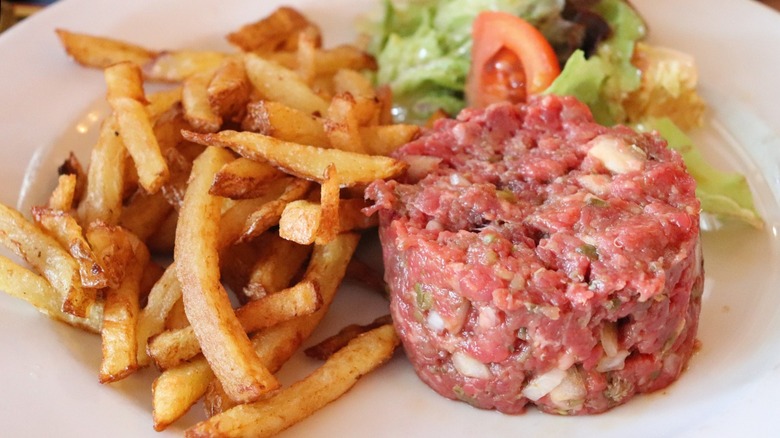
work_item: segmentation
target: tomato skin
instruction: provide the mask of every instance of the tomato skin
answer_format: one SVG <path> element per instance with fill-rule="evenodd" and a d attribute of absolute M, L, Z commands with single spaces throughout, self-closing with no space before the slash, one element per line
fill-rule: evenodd
<path fill-rule="evenodd" d="M 554 49 L 540 32 L 532 25 L 523 19 L 504 12 L 486 11 L 478 15 L 472 26 L 472 59 L 465 92 L 469 106 L 479 108 L 494 103 L 508 100 L 515 103 L 525 100 L 526 96 L 538 94 L 545 90 L 561 72 Z M 518 84 L 518 78 L 522 78 L 524 90 L 511 90 L 507 84 Z M 506 71 L 507 64 L 511 67 L 522 70 L 514 74 Z M 505 61 L 500 69 L 495 68 L 496 59 Z M 510 51 L 514 58 L 505 54 L 506 50 Z"/>

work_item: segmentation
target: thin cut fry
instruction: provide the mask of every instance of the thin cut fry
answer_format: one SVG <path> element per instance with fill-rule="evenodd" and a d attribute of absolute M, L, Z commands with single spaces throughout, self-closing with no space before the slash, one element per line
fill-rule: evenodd
<path fill-rule="evenodd" d="M 271 14 L 256 22 L 243 26 L 238 30 L 227 35 L 227 41 L 245 51 L 270 52 L 275 51 L 298 32 L 311 25 L 308 19 L 295 9 L 288 7 L 280 7 Z"/>
<path fill-rule="evenodd" d="M 389 314 L 384 315 L 365 325 L 351 324 L 343 328 L 336 334 L 304 350 L 305 354 L 310 357 L 321 360 L 326 360 L 339 350 L 344 347 L 353 339 L 361 334 L 387 324 L 392 324 L 392 320 Z"/>
<path fill-rule="evenodd" d="M 85 195 L 78 207 L 78 213 L 83 225 L 87 225 L 95 221 L 100 221 L 107 224 L 112 225 L 117 223 L 122 211 L 123 189 L 124 182 L 123 178 L 127 152 L 119 133 L 115 118 L 110 117 L 102 124 L 97 142 L 92 150 L 85 188 Z"/>
<path fill-rule="evenodd" d="M 247 105 L 247 116 L 242 124 L 242 130 L 252 131 L 286 141 L 320 147 L 330 147 L 330 141 L 325 131 L 323 119 L 290 107 L 278 102 L 261 100 Z"/>
<path fill-rule="evenodd" d="M 182 94 L 182 104 L 184 111 L 184 116 L 193 129 L 199 132 L 217 132 L 222 124 L 222 118 L 218 113 L 213 110 L 209 101 L 208 88 L 210 82 L 213 77 L 213 72 L 207 71 L 193 74 L 187 77 L 183 83 Z"/>
<path fill-rule="evenodd" d="M 284 174 L 268 163 L 255 161 L 241 157 L 226 164 L 219 171 L 215 176 L 214 181 L 210 189 L 210 194 L 235 199 L 241 199 L 256 198 L 265 194 L 268 189 L 268 182 L 283 176 Z"/>
<path fill-rule="evenodd" d="M 326 101 L 309 88 L 305 81 L 300 78 L 297 73 L 282 66 L 253 54 L 246 54 L 244 60 L 247 74 L 253 86 L 264 99 L 277 101 L 310 114 L 323 114 L 327 112 L 328 105 Z"/>
<path fill-rule="evenodd" d="M 105 71 L 105 76 L 108 87 L 107 100 L 115 113 L 120 135 L 138 170 L 139 182 L 148 193 L 155 193 L 169 177 L 168 169 L 155 136 L 151 122 L 145 108 L 146 100 L 143 89 L 140 68 L 134 63 L 120 63 L 108 67 Z"/>
<path fill-rule="evenodd" d="M 225 59 L 215 73 L 207 88 L 208 99 L 211 107 L 215 113 L 226 119 L 233 120 L 239 120 L 249 99 L 251 87 L 246 72 L 243 61 L 240 57 L 230 57 Z"/>
<path fill-rule="evenodd" d="M 285 171 L 298 177 L 323 182 L 327 167 L 336 162 L 338 169 L 339 184 L 343 187 L 372 182 L 377 179 L 391 178 L 402 173 L 406 167 L 406 163 L 387 157 L 371 156 L 333 149 L 325 149 L 282 141 L 256 133 L 225 130 L 214 134 L 200 134 L 188 131 L 183 132 L 185 139 L 204 145 L 226 147 L 231 148 L 244 157 L 256 160 L 266 160 Z"/>
<path fill-rule="evenodd" d="M 391 358 L 400 341 L 391 324 L 385 325 L 361 335 L 349 342 L 347 346 L 333 355 L 320 368 L 304 379 L 281 391 L 272 397 L 255 403 L 239 405 L 198 424 L 186 432 L 186 437 L 234 436 L 270 437 L 286 429 L 316 412 L 345 393 L 356 383 L 359 378 L 377 368 Z"/>
<path fill-rule="evenodd" d="M 208 194 L 212 179 L 217 170 L 232 158 L 230 153 L 222 149 L 208 148 L 194 163 L 191 179 L 180 214 L 180 219 L 177 230 L 174 257 L 178 277 L 182 287 L 185 309 L 189 321 L 199 321 L 193 328 L 210 365 L 233 400 L 245 402 L 255 400 L 264 393 L 278 387 L 278 382 L 262 364 L 255 354 L 247 337 L 233 311 L 226 293 L 219 280 L 219 268 L 217 246 L 221 199 Z"/>
<path fill-rule="evenodd" d="M 160 53 L 149 63 L 144 68 L 145 75 L 151 80 L 167 82 L 179 82 L 183 81 L 188 77 L 199 72 L 210 71 L 217 69 L 227 55 L 221 52 L 207 51 L 202 51 L 180 50 L 181 51 L 164 52 Z"/>
<path fill-rule="evenodd" d="M 142 47 L 122 41 L 108 38 L 72 32 L 62 29 L 55 29 L 57 35 L 66 52 L 80 64 L 89 67 L 103 69 L 121 62 L 132 62 L 138 65 L 144 65 L 156 56 L 154 52 Z"/>
<path fill-rule="evenodd" d="M 77 182 L 77 176 L 74 174 L 63 174 L 58 177 L 57 186 L 51 194 L 48 203 L 49 208 L 54 210 L 67 211 L 71 210 L 74 204 Z"/>

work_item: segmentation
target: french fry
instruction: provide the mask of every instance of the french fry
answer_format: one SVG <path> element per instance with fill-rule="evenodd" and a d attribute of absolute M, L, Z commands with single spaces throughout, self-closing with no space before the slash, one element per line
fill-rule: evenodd
<path fill-rule="evenodd" d="M 331 146 L 337 149 L 352 152 L 361 153 L 365 152 L 359 130 L 360 123 L 356 114 L 356 108 L 357 104 L 353 96 L 347 92 L 333 97 L 328 108 L 327 119 L 324 124 L 326 135 L 328 136 Z"/>
<path fill-rule="evenodd" d="M 57 168 L 58 175 L 73 175 L 76 179 L 76 186 L 73 194 L 72 205 L 74 206 L 78 205 L 83 197 L 87 180 L 87 176 L 81 164 L 73 152 L 71 152 L 63 163 Z"/>
<path fill-rule="evenodd" d="M 182 89 L 182 105 L 184 109 L 184 117 L 194 130 L 201 132 L 217 132 L 222 124 L 222 118 L 217 112 L 213 110 L 209 99 L 208 88 L 212 78 L 214 77 L 214 72 L 208 71 L 191 74 L 184 81 Z"/>
<path fill-rule="evenodd" d="M 150 80 L 166 82 L 181 82 L 192 75 L 201 72 L 213 71 L 217 69 L 228 54 L 214 51 L 202 51 L 182 50 L 180 51 L 168 51 L 157 54 L 154 59 L 144 66 L 144 73 Z"/>
<path fill-rule="evenodd" d="M 320 36 L 318 31 L 313 27 L 307 27 L 299 33 L 298 37 L 297 52 L 297 69 L 298 74 L 306 84 L 311 84 L 316 75 L 316 60 L 315 58 Z"/>
<path fill-rule="evenodd" d="M 326 114 L 328 107 L 327 101 L 312 91 L 309 87 L 298 75 L 297 73 L 271 61 L 264 59 L 257 55 L 249 53 L 245 55 L 244 59 L 247 75 L 254 88 L 263 99 L 276 101 L 310 114 Z"/>
<path fill-rule="evenodd" d="M 175 232 L 178 221 L 178 212 L 173 209 L 168 215 L 159 225 L 155 231 L 144 240 L 151 253 L 172 255 L 175 242 Z"/>
<path fill-rule="evenodd" d="M 345 273 L 348 264 L 361 236 L 351 233 L 341 234 L 329 244 L 315 247 L 303 280 L 316 281 L 322 300 L 320 308 L 310 315 L 293 319 L 257 332 L 251 338 L 252 345 L 257 355 L 270 370 L 276 370 L 294 354 L 304 340 L 310 336 L 327 312 Z M 184 414 L 205 392 L 214 374 L 206 361 L 201 355 L 188 362 L 164 371 L 155 381 L 153 388 L 153 415 L 156 430 L 162 430 Z M 187 376 L 190 382 L 188 387 L 182 389 L 178 385 L 184 384 L 183 376 Z M 226 406 L 233 403 L 223 399 L 222 404 Z"/>
<path fill-rule="evenodd" d="M 256 198 L 262 196 L 268 189 L 268 182 L 283 176 L 284 174 L 268 163 L 255 161 L 241 157 L 224 165 L 215 176 L 214 180 L 210 189 L 209 193 L 213 195 L 234 199 L 241 199 Z"/>
<path fill-rule="evenodd" d="M 52 318 L 93 333 L 99 333 L 102 322 L 102 305 L 92 306 L 87 317 L 81 318 L 62 311 L 61 306 L 62 299 L 60 293 L 54 289 L 46 279 L 35 273 L 15 263 L 6 257 L 0 256 L 0 289 L 10 295 L 28 302 L 44 314 Z"/>
<path fill-rule="evenodd" d="M 321 299 L 315 285 L 309 281 L 304 281 L 277 293 L 269 295 L 257 300 L 249 302 L 237 309 L 236 316 L 245 331 L 249 333 L 272 326 L 299 316 L 311 314 L 318 309 L 321 304 Z M 200 353 L 201 349 L 192 326 L 188 326 L 177 330 L 163 332 L 149 340 L 147 351 L 159 369 L 168 369 L 178 365 Z"/>
<path fill-rule="evenodd" d="M 135 256 L 134 255 L 130 234 L 120 227 L 109 225 L 98 221 L 90 224 L 87 228 L 85 233 L 85 237 L 94 253 L 94 257 L 103 268 L 103 275 L 105 278 L 107 287 L 118 288 L 126 274 L 126 269 L 132 262 Z"/>
<path fill-rule="evenodd" d="M 279 102 L 261 100 L 247 105 L 247 116 L 242 124 L 242 130 L 252 131 L 286 141 L 320 147 L 330 147 L 330 141 L 325 131 L 323 119 L 309 114 L 303 111 L 292 108 Z"/>
<path fill-rule="evenodd" d="M 327 49 L 319 49 L 314 54 L 314 64 L 317 77 L 322 77 L 330 79 L 336 72 L 342 69 L 360 70 L 377 70 L 377 63 L 375 58 L 368 53 L 352 45 L 341 45 Z M 289 52 L 275 52 L 262 55 L 265 57 L 289 69 L 296 69 L 298 66 L 298 57 L 297 53 Z"/>
<path fill-rule="evenodd" d="M 239 121 L 249 100 L 251 88 L 246 72 L 243 61 L 240 57 L 235 56 L 224 59 L 222 63 L 213 76 L 207 88 L 207 92 L 208 100 L 213 112 L 225 119 Z"/>
<path fill-rule="evenodd" d="M 83 66 L 102 69 L 121 62 L 131 62 L 141 66 L 152 60 L 156 56 L 155 52 L 139 46 L 122 41 L 103 37 L 71 32 L 64 29 L 55 29 L 56 33 L 67 54 L 71 56 L 74 60 Z"/>
<path fill-rule="evenodd" d="M 311 253 L 311 247 L 297 244 L 281 237 L 275 232 L 268 231 L 250 242 L 239 245 L 234 245 L 229 253 L 232 255 L 236 253 L 236 247 L 246 245 L 254 247 L 254 255 L 248 262 L 244 272 L 240 274 L 242 278 L 236 278 L 231 282 L 226 279 L 237 294 L 247 300 L 255 300 L 279 291 L 289 286 L 294 276 L 299 272 Z M 230 266 L 237 265 L 239 261 L 229 262 Z"/>
<path fill-rule="evenodd" d="M 309 181 L 299 179 L 295 179 L 280 196 L 276 199 L 267 203 L 247 217 L 244 227 L 238 242 L 245 242 L 254 238 L 260 235 L 273 226 L 278 224 L 286 205 L 295 200 L 303 198 L 308 192 L 311 186 Z"/>
<path fill-rule="evenodd" d="M 279 383 L 262 364 L 255 354 L 247 337 L 233 311 L 225 291 L 219 280 L 219 269 L 217 243 L 221 200 L 207 193 L 214 175 L 222 165 L 232 158 L 226 150 L 208 147 L 195 161 L 189 186 L 180 213 L 174 253 L 177 275 L 182 287 L 185 308 L 188 319 L 199 321 L 193 327 L 204 354 L 212 368 L 233 400 L 245 402 L 255 400 L 263 394 L 278 387 Z"/>
<path fill-rule="evenodd" d="M 355 119 L 360 126 L 375 125 L 379 123 L 380 107 L 378 98 L 373 86 L 370 81 L 366 76 L 355 70 L 349 69 L 341 69 L 333 76 L 334 90 L 337 94 L 348 94 L 352 96 L 355 102 L 353 112 Z"/>
<path fill-rule="evenodd" d="M 333 240 L 339 231 L 340 182 L 337 169 L 335 165 L 331 164 L 326 170 L 325 181 L 321 184 L 320 191 L 320 207 L 321 213 L 320 218 L 320 222 L 317 228 L 315 242 L 318 244 L 324 244 Z"/>
<path fill-rule="evenodd" d="M 140 287 L 144 269 L 149 261 L 149 253 L 143 243 L 131 234 L 127 233 L 128 240 L 132 247 L 133 257 L 130 265 L 126 267 L 125 275 L 117 288 L 108 288 L 105 292 L 105 299 L 103 321 L 101 332 L 103 357 L 99 373 L 99 382 L 104 383 L 114 382 L 124 378 L 138 369 L 137 352 L 138 343 L 136 335 L 136 327 L 139 310 Z"/>
<path fill-rule="evenodd" d="M 353 339 L 361 334 L 387 324 L 392 324 L 392 320 L 389 314 L 384 315 L 365 325 L 351 324 L 341 329 L 338 333 L 323 340 L 316 344 L 305 349 L 304 352 L 307 356 L 321 360 L 326 360 L 339 350 L 344 347 Z"/>
<path fill-rule="evenodd" d="M 181 102 L 182 96 L 182 88 L 180 86 L 147 94 L 147 102 L 146 109 L 150 119 L 153 123 L 157 123 L 157 119 L 166 113 L 170 111 Z"/>
<path fill-rule="evenodd" d="M 370 266 L 365 262 L 357 258 L 353 258 L 348 266 L 346 276 L 351 279 L 356 281 L 387 298 L 389 294 L 382 273 Z"/>
<path fill-rule="evenodd" d="M 85 194 L 78 207 L 78 213 L 82 224 L 87 225 L 98 220 L 107 224 L 116 224 L 119 220 L 122 210 L 124 183 L 123 177 L 127 154 L 126 148 L 118 132 L 118 127 L 114 118 L 110 116 L 101 126 L 98 141 L 92 150 L 85 187 Z"/>
<path fill-rule="evenodd" d="M 322 211 L 318 203 L 307 200 L 297 200 L 286 205 L 280 218 L 279 223 L 279 235 L 285 239 L 299 244 L 306 245 L 314 243 L 316 237 L 317 231 L 320 227 Z"/>
<path fill-rule="evenodd" d="M 289 174 L 323 183 L 326 169 L 332 163 L 337 163 L 339 184 L 343 187 L 372 182 L 377 179 L 391 178 L 400 174 L 406 169 L 406 164 L 388 157 L 372 156 L 333 149 L 325 149 L 283 141 L 256 133 L 225 130 L 214 134 L 200 134 L 188 131 L 183 132 L 185 139 L 204 145 L 230 148 L 246 158 L 257 160 L 266 160 Z"/>
<path fill-rule="evenodd" d="M 369 154 L 388 156 L 401 146 L 412 141 L 420 135 L 420 127 L 408 124 L 394 124 L 392 125 L 379 125 L 365 126 L 360 128 L 360 134 L 363 146 Z"/>
<path fill-rule="evenodd" d="M 173 209 L 162 191 L 150 195 L 141 189 L 133 195 L 129 201 L 123 208 L 118 224 L 132 232 L 142 240 L 147 240 L 160 226 Z"/>
<path fill-rule="evenodd" d="M 243 436 L 266 437 L 272 436 L 303 420 L 347 392 L 359 378 L 375 369 L 390 359 L 400 341 L 391 324 L 385 325 L 360 335 L 348 343 L 347 346 L 335 353 L 317 370 L 304 379 L 268 398 L 258 402 L 236 406 L 194 426 L 186 431 L 185 436 L 190 437 L 225 436 Z"/>
<path fill-rule="evenodd" d="M 107 286 L 108 282 L 103 268 L 83 234 L 82 229 L 74 218 L 68 212 L 42 207 L 33 207 L 32 214 L 36 224 L 45 230 L 57 240 L 64 249 L 65 247 L 79 265 L 80 278 L 82 286 L 86 288 L 102 288 Z"/>
<path fill-rule="evenodd" d="M 244 51 L 255 51 L 261 53 L 275 51 L 279 48 L 283 48 L 288 39 L 295 38 L 298 32 L 312 25 L 307 18 L 295 9 L 288 7 L 280 7 L 271 14 L 256 22 L 248 24 L 231 33 L 226 37 L 229 42 Z"/>
<path fill-rule="evenodd" d="M 58 176 L 58 182 L 56 187 L 49 197 L 48 205 L 50 209 L 63 211 L 67 211 L 71 210 L 74 204 L 75 192 L 76 194 L 77 176 L 74 174 L 63 174 Z"/>
<path fill-rule="evenodd" d="M 126 62 L 112 65 L 104 70 L 108 88 L 107 99 L 115 114 L 120 135 L 127 150 L 135 163 L 139 178 L 139 182 L 148 193 L 155 193 L 166 182 L 169 175 L 168 169 L 155 136 L 151 122 L 145 108 L 146 100 L 143 89 L 140 68 L 135 64 Z"/>
<path fill-rule="evenodd" d="M 173 306 L 168 313 L 165 319 L 164 330 L 175 330 L 179 329 L 184 328 L 190 325 L 189 321 L 187 319 L 186 314 L 184 308 L 183 300 L 179 299 Z"/>
<path fill-rule="evenodd" d="M 95 304 L 96 294 L 94 289 L 86 288 L 81 285 L 80 272 L 80 266 L 71 256 L 56 240 L 27 220 L 17 211 L 0 203 L 0 242 L 30 264 L 30 266 L 46 278 L 60 295 L 62 311 L 84 319 L 90 312 L 90 307 Z"/>
<path fill-rule="evenodd" d="M 171 310 L 182 297 L 182 289 L 177 277 L 175 264 L 171 264 L 166 269 L 159 280 L 154 285 L 149 293 L 146 306 L 141 311 L 138 319 L 137 330 L 137 338 L 138 346 L 137 353 L 139 366 L 146 366 L 151 362 L 147 352 L 147 343 L 149 338 L 163 331 L 166 325 L 166 320 Z"/>

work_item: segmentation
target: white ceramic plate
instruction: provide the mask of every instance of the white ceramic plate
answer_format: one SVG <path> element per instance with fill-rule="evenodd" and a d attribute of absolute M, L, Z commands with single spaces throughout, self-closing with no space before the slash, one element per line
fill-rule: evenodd
<path fill-rule="evenodd" d="M 703 346 L 680 381 L 658 394 L 639 397 L 626 405 L 600 416 L 573 418 L 546 416 L 533 410 L 522 416 L 506 416 L 440 398 L 418 381 L 401 353 L 384 368 L 362 380 L 348 395 L 284 434 L 288 436 L 392 437 L 405 436 L 689 436 L 779 436 L 780 428 L 776 407 L 780 401 L 780 205 L 780 86 L 777 78 L 780 73 L 780 15 L 750 0 L 633 0 L 650 24 L 652 41 L 693 53 L 700 65 L 702 92 L 712 105 L 710 126 L 695 136 L 708 157 L 721 166 L 745 172 L 756 195 L 757 204 L 767 223 L 765 230 L 731 229 L 705 235 L 706 287 L 699 337 Z M 82 69 L 66 58 L 53 33 L 57 27 L 129 40 L 153 48 L 227 48 L 222 36 L 238 26 L 269 13 L 278 1 L 141 0 L 131 1 L 63 0 L 0 36 L 0 201 L 24 209 L 43 200 L 55 181 L 55 168 L 72 149 L 85 161 L 94 139 L 97 120 L 105 114 L 101 72 Z M 153 436 L 149 388 L 155 373 L 152 369 L 110 387 L 97 384 L 100 340 L 44 318 L 26 304 L 0 293 L 0 436 L 35 436 Z M 374 5 L 368 0 L 291 1 L 324 26 L 327 45 L 351 40 L 354 17 Z M 348 321 L 367 321 L 384 311 L 382 300 L 348 285 L 317 338 Z M 282 371 L 282 379 L 289 382 L 317 364 L 297 356 L 292 366 Z M 191 414 L 162 435 L 176 435 L 203 415 L 197 405 Z"/>

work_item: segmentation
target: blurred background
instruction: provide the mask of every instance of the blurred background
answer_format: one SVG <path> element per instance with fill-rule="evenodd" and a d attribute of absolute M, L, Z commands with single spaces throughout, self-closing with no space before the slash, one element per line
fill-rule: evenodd
<path fill-rule="evenodd" d="M 14 24 L 31 15 L 46 6 L 57 0 L 28 0 L 24 1 L 4 0 L 0 0 L 0 33 Z M 780 11 L 780 0 L 743 0 L 746 1 L 758 1 Z"/>

